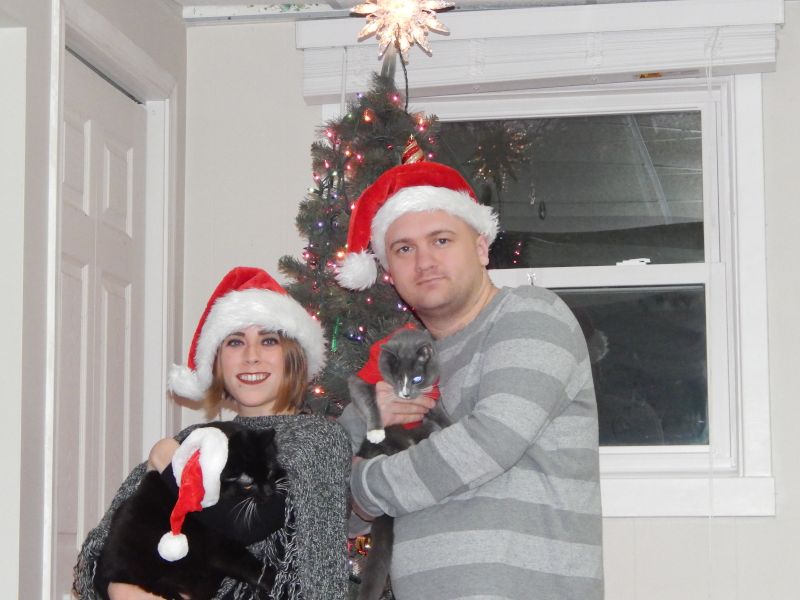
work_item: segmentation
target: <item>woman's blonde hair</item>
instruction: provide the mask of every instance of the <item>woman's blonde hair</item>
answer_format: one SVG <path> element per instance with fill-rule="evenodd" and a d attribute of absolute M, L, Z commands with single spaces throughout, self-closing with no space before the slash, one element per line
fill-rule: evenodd
<path fill-rule="evenodd" d="M 299 411 L 303 406 L 307 387 L 308 371 L 308 363 L 304 352 L 300 344 L 295 339 L 284 336 L 282 332 L 277 332 L 284 359 L 283 372 L 283 378 L 278 393 L 278 400 L 275 406 L 276 413 L 291 411 Z M 234 402 L 233 398 L 225 387 L 222 373 L 219 364 L 220 356 L 219 347 L 213 363 L 213 377 L 212 382 L 203 399 L 203 405 L 205 409 L 207 418 L 212 419 L 218 417 L 221 411 L 223 402 Z"/>

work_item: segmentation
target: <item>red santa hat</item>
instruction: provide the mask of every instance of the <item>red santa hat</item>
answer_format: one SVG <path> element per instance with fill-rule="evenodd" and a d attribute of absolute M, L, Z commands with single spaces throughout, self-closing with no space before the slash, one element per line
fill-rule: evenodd
<path fill-rule="evenodd" d="M 194 400 L 201 400 L 213 381 L 213 365 L 219 345 L 229 334 L 256 325 L 268 330 L 278 332 L 297 341 L 304 351 L 308 365 L 309 381 L 322 370 L 326 361 L 325 341 L 321 324 L 315 319 L 295 300 L 264 270 L 250 267 L 236 267 L 226 274 L 212 294 L 197 326 L 189 351 L 187 366 L 173 365 L 169 374 L 167 388 L 175 395 Z"/>
<path fill-rule="evenodd" d="M 228 437 L 219 429 L 212 426 L 198 428 L 191 432 L 175 452 L 172 461 L 173 472 L 179 488 L 178 498 L 170 516 L 170 531 L 164 534 L 158 544 L 159 555 L 164 559 L 171 562 L 176 561 L 187 555 L 189 549 L 187 537 L 181 531 L 186 515 L 216 504 L 219 499 L 220 489 L 220 477 L 228 457 Z"/>
<path fill-rule="evenodd" d="M 391 224 L 404 213 L 442 210 L 462 219 L 479 233 L 485 236 L 490 245 L 498 234 L 498 219 L 491 207 L 479 204 L 470 185 L 455 169 L 439 163 L 429 162 L 415 162 L 394 167 L 385 172 L 361 194 L 351 215 L 347 241 L 348 251 L 339 267 L 336 280 L 345 288 L 356 290 L 366 289 L 373 285 L 377 277 L 376 258 L 385 269 L 387 265 L 384 236 Z"/>

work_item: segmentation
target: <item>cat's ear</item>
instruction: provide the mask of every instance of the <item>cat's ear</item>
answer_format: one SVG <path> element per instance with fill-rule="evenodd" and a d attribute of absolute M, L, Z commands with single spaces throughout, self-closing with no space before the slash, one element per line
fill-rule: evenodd
<path fill-rule="evenodd" d="M 424 363 L 430 360 L 433 355 L 433 348 L 431 344 L 425 343 L 419 347 L 417 352 L 418 356 L 418 360 L 420 363 Z"/>
<path fill-rule="evenodd" d="M 399 361 L 399 357 L 393 348 L 384 345 L 381 350 L 381 354 L 379 356 L 379 369 L 381 370 L 385 368 L 391 371 L 395 370 Z"/>
<path fill-rule="evenodd" d="M 388 354 L 394 357 L 395 357 L 399 356 L 396 350 L 392 345 L 387 343 L 382 346 L 381 347 L 381 352 L 384 353 Z"/>
<path fill-rule="evenodd" d="M 275 435 L 275 430 L 271 428 L 268 428 L 260 431 L 260 438 L 263 445 L 265 447 L 269 445 L 273 442 Z"/>

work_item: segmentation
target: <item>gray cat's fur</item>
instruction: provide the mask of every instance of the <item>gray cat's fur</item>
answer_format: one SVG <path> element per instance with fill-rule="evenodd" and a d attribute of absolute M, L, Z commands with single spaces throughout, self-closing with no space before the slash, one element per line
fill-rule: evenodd
<path fill-rule="evenodd" d="M 396 395 L 401 398 L 411 400 L 430 390 L 437 380 L 439 374 L 432 337 L 427 331 L 414 329 L 402 329 L 396 333 L 382 346 L 379 358 L 379 369 L 384 381 L 392 385 Z M 419 425 L 411 429 L 398 425 L 383 428 L 379 408 L 377 404 L 374 384 L 369 384 L 356 375 L 352 375 L 348 382 L 351 400 L 366 419 L 367 427 L 367 436 L 356 455 L 369 458 L 380 455 L 390 455 L 409 448 L 427 437 L 431 432 L 446 427 L 450 424 L 439 402 L 427 414 Z M 371 527 L 371 547 L 361 579 L 358 600 L 378 600 L 384 591 L 391 561 L 393 542 L 393 516 L 383 515 L 373 521 Z"/>

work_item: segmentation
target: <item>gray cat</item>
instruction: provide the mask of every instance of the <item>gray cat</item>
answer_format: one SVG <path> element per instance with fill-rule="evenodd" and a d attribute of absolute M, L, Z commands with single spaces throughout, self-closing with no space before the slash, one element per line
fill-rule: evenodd
<path fill-rule="evenodd" d="M 427 331 L 415 329 L 401 329 L 382 345 L 378 360 L 378 368 L 384 381 L 392 385 L 395 393 L 399 398 L 411 400 L 431 390 L 438 379 L 439 374 L 432 337 Z M 366 419 L 367 427 L 367 436 L 357 453 L 359 457 L 370 458 L 380 455 L 390 455 L 411 447 L 428 436 L 432 432 L 448 426 L 451 422 L 445 415 L 439 401 L 416 426 L 396 425 L 383 428 L 375 392 L 375 384 L 370 384 L 357 375 L 352 375 L 348 381 L 351 400 Z M 361 578 L 358 600 L 379 600 L 385 588 L 392 556 L 393 539 L 393 517 L 383 514 L 373 521 L 371 527 L 371 546 Z"/>

